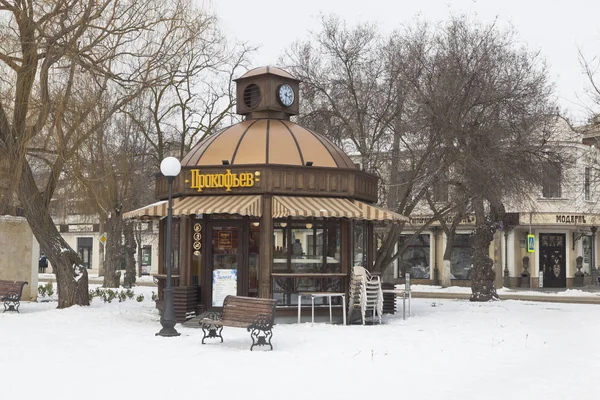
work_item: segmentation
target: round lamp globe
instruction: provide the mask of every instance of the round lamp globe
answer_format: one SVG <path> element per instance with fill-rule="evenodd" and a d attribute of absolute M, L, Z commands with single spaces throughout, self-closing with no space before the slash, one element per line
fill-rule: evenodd
<path fill-rule="evenodd" d="M 180 162 L 177 158 L 173 157 L 167 157 L 163 159 L 160 165 L 160 169 L 162 174 L 167 177 L 174 177 L 179 174 L 181 170 L 181 166 Z"/>

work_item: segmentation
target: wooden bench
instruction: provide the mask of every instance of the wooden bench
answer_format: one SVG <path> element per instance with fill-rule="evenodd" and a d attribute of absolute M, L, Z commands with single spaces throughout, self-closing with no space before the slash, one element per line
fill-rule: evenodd
<path fill-rule="evenodd" d="M 220 338 L 223 343 L 221 333 L 224 326 L 240 328 L 245 328 L 251 333 L 252 343 L 250 350 L 255 346 L 270 346 L 271 351 L 273 348 L 271 343 L 272 329 L 274 322 L 276 300 L 259 298 L 235 296 L 228 295 L 224 300 L 222 312 L 209 312 L 199 323 L 202 328 L 204 335 L 201 343 L 205 345 L 205 339 L 210 338 Z"/>
<path fill-rule="evenodd" d="M 16 281 L 0 280 L 0 298 L 4 303 L 4 312 L 9 311 L 14 311 L 19 312 L 20 301 L 24 285 L 28 284 L 28 282 L 22 281 Z"/>

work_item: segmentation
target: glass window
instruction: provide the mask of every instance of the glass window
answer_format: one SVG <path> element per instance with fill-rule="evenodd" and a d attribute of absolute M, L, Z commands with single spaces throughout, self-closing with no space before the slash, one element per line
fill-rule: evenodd
<path fill-rule="evenodd" d="M 590 167 L 586 167 L 584 173 L 584 197 L 586 201 L 592 200 L 591 199 L 590 187 L 591 181 L 591 169 Z"/>
<path fill-rule="evenodd" d="M 326 223 L 322 221 L 300 222 L 282 222 L 276 221 L 274 225 L 274 236 L 273 273 L 334 273 L 341 272 L 341 242 L 340 225 L 338 221 Z"/>
<path fill-rule="evenodd" d="M 544 198 L 561 198 L 561 169 L 559 163 L 548 163 L 544 168 L 543 175 L 542 190 L 542 194 Z"/>
<path fill-rule="evenodd" d="M 325 239 L 324 232 L 324 228 L 322 224 L 312 223 L 292 223 L 290 232 L 291 236 L 290 240 L 291 262 L 291 273 L 320 273 L 325 272 L 323 267 L 324 263 L 324 245 Z"/>
<path fill-rule="evenodd" d="M 77 248 L 78 254 L 82 262 L 82 266 L 88 269 L 92 268 L 93 241 L 92 238 L 77 238 Z"/>
<path fill-rule="evenodd" d="M 353 266 L 361 266 L 366 268 L 367 256 L 367 245 L 366 241 L 367 233 L 367 227 L 365 221 L 353 221 Z"/>
<path fill-rule="evenodd" d="M 179 218 L 173 218 L 172 223 L 171 257 L 172 275 L 179 275 L 179 256 L 180 228 L 180 222 Z M 165 252 L 162 253 L 166 255 L 166 249 L 167 223 L 165 218 L 164 228 L 163 226 L 165 242 L 164 245 Z M 163 268 L 166 268 L 166 259 L 164 265 L 163 263 Z M 164 273 L 166 273 L 166 269 L 163 269 Z"/>
<path fill-rule="evenodd" d="M 274 241 L 273 262 L 272 269 L 274 273 L 290 272 L 289 268 L 288 259 L 288 223 L 286 222 L 274 223 Z"/>
<path fill-rule="evenodd" d="M 327 236 L 326 241 L 326 261 L 325 268 L 324 272 L 329 273 L 341 272 L 341 261 L 340 257 L 341 251 L 341 245 L 340 224 L 335 223 L 333 224 L 328 224 L 326 227 Z"/>
<path fill-rule="evenodd" d="M 399 249 L 405 248 L 399 258 L 398 278 L 402 279 L 405 277 L 405 273 L 410 273 L 411 279 L 430 279 L 430 234 L 421 234 L 419 235 L 402 235 L 400 236 L 398 245 Z"/>
<path fill-rule="evenodd" d="M 144 245 L 142 249 L 142 264 L 141 262 L 142 267 L 145 266 L 149 266 L 151 265 L 152 255 L 152 250 L 151 246 L 147 245 Z M 147 274 L 150 272 L 146 273 Z"/>
<path fill-rule="evenodd" d="M 456 234 L 454 237 L 454 241 L 451 256 L 451 279 L 471 279 L 472 271 L 472 263 L 471 258 L 474 253 L 474 238 L 469 234 Z"/>
<path fill-rule="evenodd" d="M 586 273 L 590 274 L 591 257 L 592 245 L 592 237 L 590 236 L 583 236 L 582 238 L 583 256 L 583 267 L 582 269 L 584 273 Z"/>
<path fill-rule="evenodd" d="M 302 274 L 302 276 L 278 276 L 273 278 L 273 297 L 279 301 L 278 305 L 290 305 L 297 304 L 297 293 L 303 291 L 343 291 L 343 277 L 332 276 L 328 277 L 319 276 L 311 277 L 310 274 L 341 274 L 341 229 L 339 221 L 316 221 L 312 220 L 298 221 L 274 221 L 274 237 L 273 274 Z"/>

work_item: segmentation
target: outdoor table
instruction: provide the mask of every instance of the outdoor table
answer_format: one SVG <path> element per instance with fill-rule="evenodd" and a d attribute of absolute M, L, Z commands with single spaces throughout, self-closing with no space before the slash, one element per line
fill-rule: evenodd
<path fill-rule="evenodd" d="M 330 319 L 330 323 L 332 323 L 332 297 L 341 297 L 342 299 L 343 325 L 346 325 L 346 312 L 345 293 L 329 292 L 299 292 L 298 295 L 298 324 L 301 320 L 301 302 L 302 296 L 311 296 L 311 308 L 312 322 L 314 325 L 314 301 L 316 297 L 328 297 Z"/>
<path fill-rule="evenodd" d="M 396 295 L 397 296 L 402 296 L 403 300 L 403 318 L 405 321 L 406 317 L 406 299 L 408 298 L 409 302 L 408 303 L 408 314 L 410 318 L 410 314 L 411 295 L 411 290 L 409 289 L 408 291 L 404 289 L 388 289 L 386 290 L 382 290 L 383 293 L 391 293 Z"/>

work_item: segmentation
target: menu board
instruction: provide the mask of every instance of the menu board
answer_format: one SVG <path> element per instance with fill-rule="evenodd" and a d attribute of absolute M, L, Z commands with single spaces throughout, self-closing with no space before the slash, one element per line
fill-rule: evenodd
<path fill-rule="evenodd" d="M 232 247 L 232 231 L 219 231 L 218 234 L 218 238 L 217 247 L 220 249 L 231 249 Z"/>
<path fill-rule="evenodd" d="M 215 269 L 213 272 L 212 295 L 212 306 L 222 307 L 225 297 L 229 295 L 237 295 L 237 269 Z"/>

